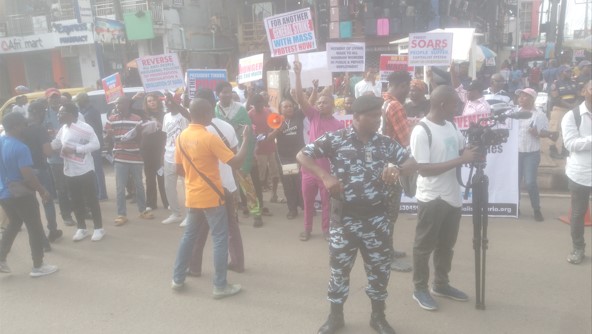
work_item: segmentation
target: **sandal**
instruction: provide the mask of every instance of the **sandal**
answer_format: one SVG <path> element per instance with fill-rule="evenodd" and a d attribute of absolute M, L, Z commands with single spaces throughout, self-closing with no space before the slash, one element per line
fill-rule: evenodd
<path fill-rule="evenodd" d="M 123 225 L 128 222 L 128 221 L 127 217 L 123 216 L 118 216 L 114 221 L 115 226 L 119 226 Z"/>
<path fill-rule="evenodd" d="M 300 241 L 307 241 L 309 240 L 311 236 L 311 232 L 307 231 L 303 231 L 305 232 L 300 233 L 299 237 Z"/>
<path fill-rule="evenodd" d="M 151 211 L 147 210 L 143 212 L 142 212 L 139 217 L 143 219 L 154 219 L 154 215 Z"/>

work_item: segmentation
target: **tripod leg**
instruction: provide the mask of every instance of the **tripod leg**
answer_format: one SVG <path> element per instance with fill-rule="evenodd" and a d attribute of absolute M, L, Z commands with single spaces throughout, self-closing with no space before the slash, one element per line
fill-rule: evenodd
<path fill-rule="evenodd" d="M 481 200 L 481 195 L 479 189 L 479 185 L 474 178 L 473 182 L 473 186 L 472 206 L 473 210 L 472 214 L 473 222 L 473 246 L 475 254 L 475 271 L 476 303 L 475 307 L 478 309 L 481 304 L 481 227 L 482 229 L 481 222 L 482 211 Z M 475 178 L 478 176 L 476 174 Z"/>
<path fill-rule="evenodd" d="M 486 258 L 486 251 L 488 247 L 487 228 L 488 230 L 488 208 L 489 204 L 488 197 L 488 189 L 489 181 L 487 176 L 483 174 L 483 183 L 482 181 L 483 189 L 483 193 L 482 202 L 483 206 L 482 225 L 482 268 L 481 277 L 482 281 L 481 286 L 482 291 L 481 300 L 482 305 L 481 309 L 485 310 L 485 292 Z"/>

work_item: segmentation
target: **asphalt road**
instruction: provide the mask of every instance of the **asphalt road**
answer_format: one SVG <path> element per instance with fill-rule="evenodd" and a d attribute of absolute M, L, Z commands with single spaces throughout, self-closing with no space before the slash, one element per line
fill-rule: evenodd
<path fill-rule="evenodd" d="M 166 209 L 155 210 L 156 220 L 150 221 L 137 220 L 135 205 L 127 204 L 131 222 L 121 227 L 112 226 L 115 213 L 113 175 L 108 174 L 110 200 L 101 204 L 107 235 L 101 242 L 91 242 L 89 238 L 75 244 L 71 239 L 75 227 L 62 227 L 65 236 L 53 245 L 53 252 L 46 254 L 46 262 L 58 265 L 61 270 L 55 275 L 34 279 L 29 277 L 31 262 L 26 230 L 20 233 L 8 258 L 13 274 L 0 274 L 0 334 L 71 333 L 314 333 L 325 320 L 329 309 L 326 293 L 329 272 L 327 246 L 320 234 L 320 224 L 315 221 L 313 238 L 307 242 L 298 241 L 298 235 L 302 228 L 302 218 L 287 221 L 285 204 L 268 204 L 274 217 L 265 217 L 265 226 L 255 230 L 250 219 L 241 218 L 241 229 L 245 247 L 246 271 L 241 274 L 229 272 L 229 282 L 242 284 L 244 291 L 235 297 L 221 300 L 212 299 L 212 273 L 211 244 L 206 245 L 202 278 L 187 278 L 185 291 L 176 294 L 170 287 L 173 264 L 182 229 L 175 225 L 163 225 L 159 222 L 168 216 Z M 574 266 L 565 261 L 571 246 L 568 226 L 554 219 L 568 210 L 569 197 L 542 197 L 545 222 L 534 222 L 528 200 L 523 196 L 522 219 L 492 219 L 489 228 L 489 250 L 487 254 L 486 311 L 476 310 L 474 304 L 474 254 L 472 248 L 472 226 L 470 217 L 463 218 L 450 277 L 453 285 L 469 293 L 471 300 L 465 303 L 437 298 L 441 308 L 435 312 L 423 311 L 412 299 L 411 274 L 392 272 L 387 305 L 387 318 L 399 334 L 472 334 L 476 333 L 491 334 L 588 334 L 592 332 L 592 270 L 589 248 L 584 263 Z M 346 328 L 339 333 L 374 333 L 369 326 L 370 304 L 364 290 L 366 282 L 362 262 L 359 256 L 351 277 L 351 292 L 345 307 Z M 402 215 L 395 227 L 396 248 L 411 253 L 415 223 L 415 216 Z M 586 238 L 591 245 L 590 228 L 586 228 Z"/>

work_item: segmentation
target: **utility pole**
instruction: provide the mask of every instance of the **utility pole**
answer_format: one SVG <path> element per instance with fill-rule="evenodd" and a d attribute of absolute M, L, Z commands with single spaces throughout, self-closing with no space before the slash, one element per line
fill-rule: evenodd
<path fill-rule="evenodd" d="M 563 50 L 562 49 L 565 35 L 564 37 L 565 24 L 566 14 L 567 0 L 561 0 L 561 6 L 560 11 L 561 9 L 558 28 L 557 40 L 555 46 L 555 55 L 558 59 L 560 55 Z"/>
<path fill-rule="evenodd" d="M 550 25 L 547 37 L 547 41 L 550 42 L 555 42 L 557 37 L 557 18 L 558 4 L 559 0 L 549 0 L 550 2 L 551 11 L 550 16 Z"/>

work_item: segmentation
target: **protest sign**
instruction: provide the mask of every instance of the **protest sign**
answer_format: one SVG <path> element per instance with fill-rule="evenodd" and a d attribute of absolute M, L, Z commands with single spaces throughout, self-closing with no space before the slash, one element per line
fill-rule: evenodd
<path fill-rule="evenodd" d="M 178 88 L 184 87 L 184 80 L 177 54 L 171 53 L 152 56 L 141 57 L 137 59 L 137 63 L 138 69 L 144 88 L 146 92 L 167 90 L 174 91 Z"/>
<path fill-rule="evenodd" d="M 450 64 L 452 59 L 452 51 L 453 33 L 413 33 L 409 35 L 409 43 L 408 62 L 409 66 L 445 66 Z"/>
<path fill-rule="evenodd" d="M 394 72 L 401 71 L 406 71 L 410 73 L 411 77 L 415 76 L 414 75 L 414 67 L 408 65 L 408 55 L 382 54 L 380 58 L 379 68 L 381 81 L 386 82 L 389 74 Z"/>
<path fill-rule="evenodd" d="M 115 102 L 118 98 L 124 95 L 122 81 L 119 73 L 115 73 L 103 79 L 102 80 L 102 86 L 105 93 L 105 99 L 108 104 Z"/>
<path fill-rule="evenodd" d="M 260 54 L 248 57 L 239 59 L 239 72 L 237 80 L 239 84 L 245 83 L 262 79 L 263 75 L 263 68 L 264 54 Z"/>
<path fill-rule="evenodd" d="M 301 75 L 303 88 L 307 88 L 312 87 L 312 80 L 319 80 L 319 86 L 328 86 L 333 84 L 332 79 L 332 74 L 327 67 L 327 54 L 325 50 L 321 52 L 315 52 L 302 54 L 298 54 L 297 56 L 302 65 L 302 71 Z M 290 83 L 290 87 L 295 87 L 295 77 L 294 72 L 290 69 L 289 75 Z M 288 55 L 288 64 L 292 67 L 296 56 L 294 55 Z"/>
<path fill-rule="evenodd" d="M 187 87 L 189 94 L 189 98 L 192 99 L 199 88 L 208 88 L 214 90 L 218 82 L 227 81 L 227 71 L 224 69 L 189 69 L 186 73 L 186 79 Z"/>
<path fill-rule="evenodd" d="M 268 17 L 264 19 L 265 27 L 272 57 L 277 57 L 317 49 L 312 16 L 309 8 L 303 9 Z"/>
<path fill-rule="evenodd" d="M 519 133 L 518 120 L 514 120 L 508 119 L 506 123 L 498 127 L 509 129 L 510 134 L 507 142 L 499 145 L 491 146 L 487 148 L 487 165 L 485 169 L 485 173 L 489 178 L 489 202 L 488 213 L 490 217 L 517 217 L 519 204 L 518 169 L 518 139 Z M 474 114 L 476 115 L 461 116 L 455 117 L 455 122 L 458 128 L 461 132 L 465 133 L 471 122 L 477 122 L 480 118 L 488 116 L 486 114 Z M 410 198 L 403 195 L 401 201 L 400 212 L 407 213 L 417 213 L 417 204 L 415 198 Z M 472 215 L 472 191 L 469 191 L 467 200 L 463 198 L 462 211 L 463 215 Z M 461 172 L 463 182 L 466 183 L 471 168 L 467 165 L 462 165 Z M 465 188 L 461 188 L 463 192 Z"/>
<path fill-rule="evenodd" d="M 326 43 L 327 61 L 328 67 L 331 72 L 365 72 L 365 43 Z"/>

